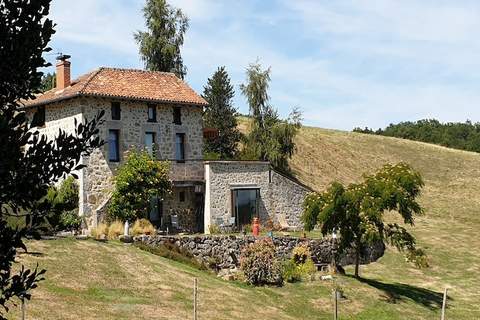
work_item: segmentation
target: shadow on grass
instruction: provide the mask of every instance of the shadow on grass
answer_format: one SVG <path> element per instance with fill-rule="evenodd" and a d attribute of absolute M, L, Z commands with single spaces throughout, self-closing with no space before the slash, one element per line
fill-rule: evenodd
<path fill-rule="evenodd" d="M 20 251 L 16 253 L 19 255 L 28 255 L 37 257 L 41 257 L 45 256 L 45 254 L 41 252 L 29 251 Z"/>
<path fill-rule="evenodd" d="M 359 278 L 358 280 L 363 283 L 367 284 L 384 292 L 383 299 L 390 303 L 395 303 L 403 301 L 407 298 L 432 310 L 441 309 L 443 298 L 443 293 L 437 292 L 427 289 L 413 286 L 401 283 L 385 283 L 372 279 Z M 449 302 L 453 300 L 452 298 L 448 297 Z M 349 275 L 349 277 L 355 278 L 354 277 Z"/>

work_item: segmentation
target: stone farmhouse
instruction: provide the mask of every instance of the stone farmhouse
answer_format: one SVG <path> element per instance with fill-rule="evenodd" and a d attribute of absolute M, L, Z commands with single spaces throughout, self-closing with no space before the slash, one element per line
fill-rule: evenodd
<path fill-rule="evenodd" d="M 56 87 L 25 103 L 25 109 L 36 130 L 50 138 L 54 137 L 60 129 L 74 133 L 74 118 L 79 122 L 92 119 L 99 110 L 105 110 L 104 123 L 99 129 L 99 133 L 106 143 L 103 147 L 96 150 L 89 156 L 80 160 L 87 166 L 78 173 L 79 181 L 79 214 L 84 216 L 88 228 L 96 226 L 103 218 L 113 188 L 115 171 L 124 159 L 126 151 L 132 148 L 145 149 L 154 154 L 158 160 L 165 160 L 171 163 L 170 175 L 174 186 L 172 194 L 164 199 L 152 199 L 148 204 L 150 221 L 159 228 L 168 228 L 208 233 L 211 226 L 239 229 L 244 225 L 250 224 L 253 217 L 259 217 L 261 224 L 269 223 L 288 228 L 297 228 L 301 226 L 300 217 L 302 200 L 309 189 L 301 184 L 273 170 L 268 162 L 254 161 L 203 161 L 203 142 L 204 136 L 202 116 L 204 109 L 208 107 L 206 101 L 172 73 L 101 67 L 74 80 L 70 79 L 70 63 L 65 57 L 56 64 Z"/>

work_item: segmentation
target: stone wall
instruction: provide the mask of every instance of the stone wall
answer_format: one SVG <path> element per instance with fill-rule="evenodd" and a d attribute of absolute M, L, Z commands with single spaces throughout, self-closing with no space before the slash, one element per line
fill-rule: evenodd
<path fill-rule="evenodd" d="M 268 162 L 252 161 L 206 161 L 205 166 L 205 233 L 208 233 L 209 225 L 230 225 L 230 218 L 234 215 L 232 211 L 232 190 L 239 188 L 258 188 L 260 192 L 259 217 L 261 223 L 270 222 L 283 228 L 292 229 L 300 229 L 302 225 L 300 218 L 302 211 L 302 204 L 305 196 L 310 190 L 306 187 L 296 182 L 291 179 L 272 170 Z"/>
<path fill-rule="evenodd" d="M 157 246 L 167 242 L 172 243 L 192 253 L 199 261 L 207 263 L 215 261 L 219 269 L 234 268 L 239 266 L 240 254 L 243 247 L 250 243 L 255 242 L 258 238 L 251 236 L 239 236 L 213 235 L 211 236 L 138 236 L 134 238 L 134 242 L 141 242 L 153 246 Z M 332 243 L 331 239 L 305 239 L 290 237 L 273 237 L 273 241 L 276 247 L 278 257 L 282 259 L 289 258 L 293 249 L 298 245 L 307 244 L 312 254 L 312 258 L 316 263 L 323 264 L 329 264 L 332 260 Z M 384 254 L 385 246 L 380 242 L 362 251 L 361 257 L 361 264 L 365 264 L 373 262 L 379 259 Z M 348 252 L 337 257 L 337 263 L 343 266 L 347 265 L 354 264 L 354 252 Z"/>
<path fill-rule="evenodd" d="M 45 125 L 41 127 L 37 127 L 33 129 L 46 136 L 48 140 L 52 140 L 57 137 L 60 129 L 69 134 L 75 134 L 75 120 L 80 124 L 82 120 L 82 111 L 75 100 L 68 100 L 54 103 L 45 106 Z M 83 194 L 83 170 L 77 171 L 73 171 L 78 177 L 80 206 L 82 204 Z M 33 120 L 33 117 L 37 109 L 36 107 L 26 108 L 26 115 L 30 122 Z M 82 209 L 79 214 L 83 214 Z M 80 162 L 84 161 L 81 158 Z"/>
<path fill-rule="evenodd" d="M 94 152 L 86 161 L 87 167 L 84 173 L 86 195 L 84 209 L 86 213 L 92 213 L 109 195 L 113 187 L 113 176 L 115 171 L 124 159 L 128 150 L 134 148 L 144 148 L 145 132 L 156 132 L 157 153 L 156 158 L 163 160 L 169 160 L 171 164 L 171 179 L 175 181 L 203 181 L 203 167 L 202 163 L 203 151 L 203 132 L 202 108 L 193 106 L 181 106 L 182 125 L 173 124 L 173 105 L 157 104 L 157 122 L 148 122 L 147 107 L 147 102 L 119 100 L 121 108 L 121 120 L 112 120 L 111 111 L 111 99 L 97 98 L 80 98 L 80 103 L 84 117 L 91 119 L 100 109 L 105 111 L 105 123 L 100 127 L 99 135 L 108 141 L 108 129 L 120 129 L 120 145 L 121 161 L 117 163 L 108 161 L 108 144 L 101 149 Z M 175 137 L 177 133 L 185 133 L 185 163 L 179 163 L 175 162 Z M 171 201 L 166 201 L 163 208 L 166 213 L 172 208 L 176 198 L 172 197 Z"/>

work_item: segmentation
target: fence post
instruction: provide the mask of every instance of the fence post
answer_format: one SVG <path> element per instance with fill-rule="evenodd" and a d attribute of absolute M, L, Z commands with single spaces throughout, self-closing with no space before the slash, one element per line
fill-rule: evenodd
<path fill-rule="evenodd" d="M 441 318 L 441 320 L 445 320 L 445 310 L 446 306 L 447 294 L 448 289 L 446 288 L 445 287 L 444 291 L 442 307 Z"/>
<path fill-rule="evenodd" d="M 23 296 L 21 299 L 21 308 L 22 316 L 22 320 L 25 320 L 26 311 L 25 308 L 25 299 Z"/>
<path fill-rule="evenodd" d="M 193 300 L 193 319 L 196 320 L 197 320 L 197 278 L 194 278 L 194 282 L 193 295 L 194 295 Z"/>
<path fill-rule="evenodd" d="M 337 290 L 338 289 L 334 288 L 333 293 L 334 308 L 333 313 L 333 319 L 336 320 L 337 320 L 338 313 L 337 298 Z"/>

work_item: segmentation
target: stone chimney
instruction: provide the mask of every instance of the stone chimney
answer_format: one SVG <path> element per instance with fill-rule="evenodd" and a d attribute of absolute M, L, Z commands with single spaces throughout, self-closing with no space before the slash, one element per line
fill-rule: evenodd
<path fill-rule="evenodd" d="M 56 72 L 56 89 L 61 90 L 69 86 L 70 86 L 70 67 L 71 63 L 67 60 L 71 57 L 68 55 L 60 55 L 57 57 Z"/>

